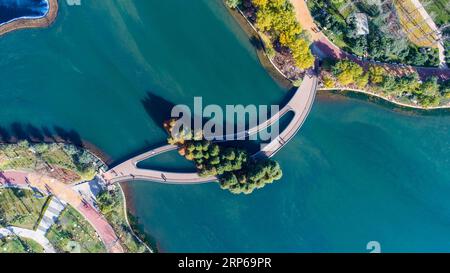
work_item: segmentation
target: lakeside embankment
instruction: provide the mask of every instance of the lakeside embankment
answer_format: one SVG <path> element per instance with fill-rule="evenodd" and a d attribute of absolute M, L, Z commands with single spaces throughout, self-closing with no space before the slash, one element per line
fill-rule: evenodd
<path fill-rule="evenodd" d="M 253 24 L 247 19 L 243 13 L 239 8 L 233 9 L 224 3 L 224 5 L 227 9 L 229 13 L 234 19 L 246 34 L 254 47 L 256 51 L 257 56 L 261 64 L 266 70 L 273 79 L 284 88 L 288 89 L 293 87 L 293 85 L 291 81 L 273 62 L 268 55 L 265 48 L 264 43 L 259 33 Z"/>
<path fill-rule="evenodd" d="M 23 18 L 15 19 L 4 24 L 0 25 L 0 36 L 13 31 L 22 29 L 33 28 L 47 27 L 51 25 L 55 20 L 57 16 L 58 12 L 58 0 L 46 0 L 48 3 L 48 9 L 47 13 L 43 16 L 38 18 Z"/>
<path fill-rule="evenodd" d="M 417 105 L 408 104 L 397 101 L 389 97 L 378 94 L 367 90 L 350 88 L 319 88 L 318 91 L 330 92 L 337 91 L 342 95 L 346 96 L 347 95 L 343 92 L 350 92 L 363 94 L 371 97 L 375 97 L 381 99 L 390 103 L 396 106 L 401 107 L 422 110 L 440 110 L 445 109 L 449 110 L 450 109 L 450 105 L 446 106 L 435 106 L 425 107 Z"/>

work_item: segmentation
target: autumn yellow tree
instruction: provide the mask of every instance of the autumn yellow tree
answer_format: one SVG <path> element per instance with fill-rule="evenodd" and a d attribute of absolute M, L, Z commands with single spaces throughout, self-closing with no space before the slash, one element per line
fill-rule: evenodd
<path fill-rule="evenodd" d="M 370 82 L 374 84 L 379 84 L 383 82 L 385 74 L 386 74 L 386 70 L 381 66 L 372 65 L 369 69 L 368 71 L 369 77 Z"/>
<path fill-rule="evenodd" d="M 296 39 L 290 46 L 290 48 L 292 52 L 293 57 L 297 66 L 302 69 L 306 69 L 312 67 L 314 64 L 315 59 L 309 47 L 309 45 L 306 40 L 302 39 Z"/>
<path fill-rule="evenodd" d="M 335 85 L 334 79 L 330 76 L 324 76 L 323 79 L 323 84 L 325 88 L 333 88 Z"/>
<path fill-rule="evenodd" d="M 363 68 L 356 63 L 349 60 L 340 60 L 333 68 L 333 73 L 336 77 L 340 84 L 345 85 L 347 85 L 355 83 L 359 80 L 358 85 L 360 85 L 364 83 L 365 82 L 361 82 L 361 80 L 357 79 L 363 76 L 364 76 L 364 72 Z"/>
<path fill-rule="evenodd" d="M 268 2 L 268 0 L 252 0 L 253 5 L 259 8 L 267 6 Z"/>
<path fill-rule="evenodd" d="M 302 69 L 307 69 L 314 65 L 314 58 L 309 47 L 309 42 L 303 37 L 301 37 L 302 29 L 299 23 L 297 22 L 294 10 L 291 3 L 287 0 L 252 0 L 253 5 L 258 8 L 256 15 L 256 25 L 259 30 L 268 34 L 271 38 L 272 43 L 277 40 L 281 45 L 289 48 L 295 61 L 296 66 Z"/>
<path fill-rule="evenodd" d="M 357 77 L 355 83 L 358 86 L 356 87 L 362 88 L 366 87 L 369 81 L 369 74 L 367 73 L 365 73 Z"/>

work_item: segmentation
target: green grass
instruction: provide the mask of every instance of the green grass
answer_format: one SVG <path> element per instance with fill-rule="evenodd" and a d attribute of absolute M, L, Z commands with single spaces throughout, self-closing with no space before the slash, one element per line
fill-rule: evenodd
<path fill-rule="evenodd" d="M 430 14 L 437 25 L 443 25 L 450 22 L 450 0 L 420 0 L 420 1 L 424 6 L 428 13 Z"/>
<path fill-rule="evenodd" d="M 26 141 L 22 141 L 16 144 L 6 144 L 0 145 L 0 170 L 27 170 L 38 171 L 46 175 L 51 175 L 50 169 L 55 168 L 60 168 L 68 171 L 66 176 L 70 178 L 70 182 L 85 181 L 92 180 L 95 175 L 97 170 L 94 164 L 97 160 L 93 155 L 82 149 L 72 145 L 55 143 L 49 144 L 45 143 L 35 144 L 31 144 Z"/>
<path fill-rule="evenodd" d="M 126 221 L 124 207 L 124 201 L 121 190 L 118 186 L 113 192 L 104 191 L 97 199 L 102 212 L 112 226 L 119 238 L 123 247 L 130 253 L 141 253 L 147 251 L 146 247 L 142 244 L 137 239 L 132 233 L 131 229 Z"/>
<path fill-rule="evenodd" d="M 33 192 L 31 190 L 27 190 L 12 188 L 8 188 L 6 189 L 0 189 L 0 226 L 10 226 L 10 225 L 29 229 L 33 229 L 38 220 L 46 202 L 47 198 L 43 198 L 39 199 L 33 196 Z"/>
<path fill-rule="evenodd" d="M 30 239 L 17 237 L 18 236 L 10 236 L 6 237 L 0 238 L 0 253 L 43 253 L 44 251 L 42 247 L 36 242 Z"/>
<path fill-rule="evenodd" d="M 84 219 L 82 215 L 71 206 L 67 206 L 65 210 L 61 214 L 57 222 L 51 227 L 46 236 L 58 252 L 64 252 L 98 253 L 106 253 L 106 248 L 98 237 L 93 227 Z"/>

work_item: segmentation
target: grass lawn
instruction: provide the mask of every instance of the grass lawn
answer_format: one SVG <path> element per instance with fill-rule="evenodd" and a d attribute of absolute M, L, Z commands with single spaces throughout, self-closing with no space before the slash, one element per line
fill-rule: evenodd
<path fill-rule="evenodd" d="M 71 206 L 67 206 L 65 210 L 61 214 L 56 224 L 51 227 L 46 236 L 53 245 L 57 251 L 62 252 L 100 253 L 106 253 L 106 248 L 98 237 L 93 227 L 84 219 L 82 215 Z"/>
<path fill-rule="evenodd" d="M 37 171 L 63 181 L 68 179 L 68 182 L 74 182 L 82 180 L 92 180 L 96 173 L 96 164 L 97 158 L 83 149 L 70 145 L 54 143 L 50 144 L 46 143 L 31 144 L 26 141 L 22 141 L 16 144 L 6 144 L 0 145 L 0 170 L 28 170 Z M 61 169 L 63 172 L 55 172 L 49 170 L 52 169 Z M 55 173 L 60 173 L 62 177 L 54 177 Z"/>
<path fill-rule="evenodd" d="M 10 237 L 6 237 L 0 238 L 0 253 L 43 253 L 44 251 L 42 247 L 36 242 L 30 239 L 22 238 L 15 236 L 8 236 Z"/>
<path fill-rule="evenodd" d="M 41 198 L 39 199 L 33 196 L 33 192 L 31 190 L 27 190 L 12 188 L 8 188 L 4 189 L 0 189 L 0 226 L 10 226 L 10 225 L 28 229 L 33 229 L 45 205 L 47 198 Z"/>

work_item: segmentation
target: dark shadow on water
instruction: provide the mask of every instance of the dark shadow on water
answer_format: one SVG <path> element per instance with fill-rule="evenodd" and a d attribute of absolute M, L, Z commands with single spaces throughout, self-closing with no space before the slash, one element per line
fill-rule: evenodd
<path fill-rule="evenodd" d="M 29 139 L 33 142 L 44 142 L 45 139 L 43 134 L 40 129 L 30 124 L 27 124 L 25 129 L 29 136 Z"/>
<path fill-rule="evenodd" d="M 234 141 L 230 141 L 217 143 L 222 147 L 227 147 L 244 149 L 248 151 L 249 155 L 251 155 L 260 150 L 261 144 L 259 141 L 247 140 L 241 141 L 238 140 Z"/>
<path fill-rule="evenodd" d="M 83 141 L 82 141 L 80 136 L 76 131 L 72 130 L 66 130 L 63 128 L 56 126 L 54 128 L 55 132 L 56 130 L 56 135 L 62 139 L 62 142 L 69 143 L 73 144 L 77 146 L 83 147 Z"/>
<path fill-rule="evenodd" d="M 256 50 L 262 50 L 263 48 L 262 42 L 261 41 L 258 37 L 254 36 L 252 36 L 249 38 L 249 42 L 250 42 L 252 46 L 256 48 Z"/>
<path fill-rule="evenodd" d="M 13 144 L 25 140 L 31 143 L 65 143 L 74 145 L 78 147 L 87 149 L 101 158 L 107 163 L 111 162 L 109 157 L 94 145 L 89 142 L 82 139 L 78 132 L 74 130 L 68 130 L 58 126 L 55 126 L 51 129 L 45 126 L 40 128 L 31 124 L 23 124 L 18 122 L 14 122 L 7 126 L 0 126 L 0 143 L 9 144 Z"/>
<path fill-rule="evenodd" d="M 2 143 L 8 143 L 10 141 L 11 137 L 10 132 L 4 127 L 0 126 L 0 139 Z"/>
<path fill-rule="evenodd" d="M 172 109 L 175 105 L 175 104 L 161 97 L 150 92 L 147 92 L 147 96 L 141 101 L 143 106 L 145 110 L 149 116 L 153 121 L 159 127 L 165 132 L 163 125 L 164 121 L 168 120 L 170 118 Z"/>

